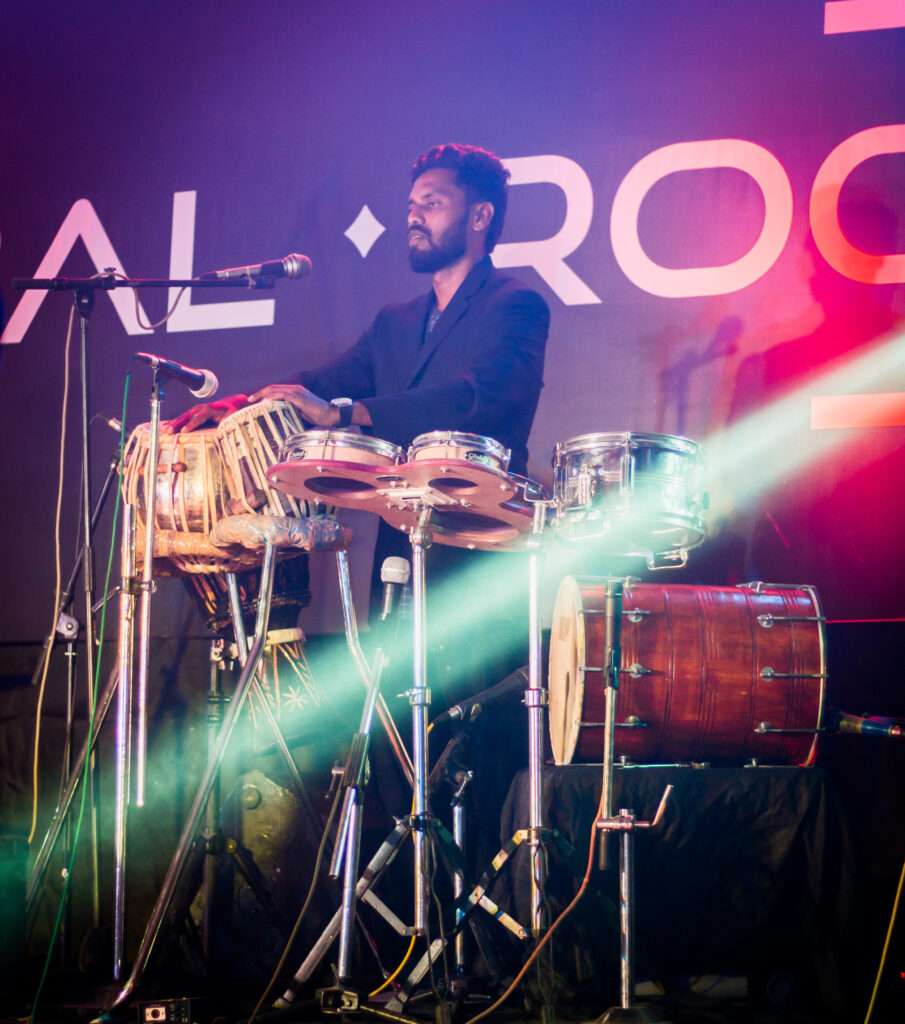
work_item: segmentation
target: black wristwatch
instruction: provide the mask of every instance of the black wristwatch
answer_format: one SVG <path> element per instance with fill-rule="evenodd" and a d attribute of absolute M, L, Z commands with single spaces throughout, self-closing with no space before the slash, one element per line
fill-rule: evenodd
<path fill-rule="evenodd" d="M 339 410 L 339 420 L 336 427 L 340 429 L 346 429 L 351 426 L 352 422 L 353 408 L 353 400 L 349 398 L 339 398 L 331 400 L 331 404 Z"/>

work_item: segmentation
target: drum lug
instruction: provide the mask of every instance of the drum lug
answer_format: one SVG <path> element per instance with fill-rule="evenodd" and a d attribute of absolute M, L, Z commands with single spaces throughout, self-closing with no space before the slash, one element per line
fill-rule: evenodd
<path fill-rule="evenodd" d="M 765 666 L 759 673 L 761 678 L 765 680 L 782 679 L 827 679 L 827 673 L 782 672 L 778 672 L 770 666 Z"/>
<path fill-rule="evenodd" d="M 623 609 L 623 614 L 631 623 L 638 623 L 642 621 L 643 617 L 651 615 L 651 610 L 636 607 L 631 609 Z"/>
<path fill-rule="evenodd" d="M 644 666 L 639 663 L 634 663 L 631 665 L 620 669 L 621 674 L 627 675 L 633 679 L 638 679 L 644 676 L 648 676 L 653 674 L 653 670 Z"/>
<path fill-rule="evenodd" d="M 826 619 L 822 616 L 797 616 L 791 615 L 787 616 L 779 615 L 774 615 L 770 613 L 764 613 L 757 616 L 757 621 L 760 626 L 765 629 L 771 629 L 776 622 L 812 622 L 825 623 Z"/>
<path fill-rule="evenodd" d="M 615 723 L 617 728 L 630 729 L 645 729 L 649 728 L 649 724 L 638 717 L 634 715 L 629 715 L 624 722 L 619 722 Z"/>
<path fill-rule="evenodd" d="M 768 721 L 762 721 L 754 728 L 753 733 L 760 735 L 772 734 L 791 735 L 816 735 L 827 731 L 823 728 L 779 728 L 773 727 Z"/>

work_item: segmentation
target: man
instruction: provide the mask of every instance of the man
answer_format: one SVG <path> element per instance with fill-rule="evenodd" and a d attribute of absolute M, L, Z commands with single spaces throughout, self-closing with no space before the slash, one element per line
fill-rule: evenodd
<path fill-rule="evenodd" d="M 506 211 L 508 171 L 494 154 L 474 146 L 447 144 L 427 151 L 414 162 L 408 210 L 408 251 L 412 270 L 431 275 L 431 292 L 407 303 L 383 308 L 355 345 L 324 367 L 300 373 L 293 382 L 269 385 L 253 393 L 194 408 L 168 425 L 170 430 L 190 430 L 220 418 L 249 402 L 280 398 L 296 406 L 304 420 L 318 428 L 341 428 L 356 425 L 377 437 L 405 446 L 421 433 L 437 430 L 459 430 L 492 437 L 512 451 L 510 470 L 525 474 L 528 460 L 527 441 L 542 386 L 545 347 L 549 326 L 549 309 L 541 295 L 494 269 L 489 257 L 502 231 Z M 510 600 L 513 592 L 524 598 L 524 564 L 505 554 L 472 552 L 434 543 L 427 554 L 431 675 L 435 712 L 498 681 L 527 658 L 527 603 Z M 509 776 L 501 770 L 508 747 L 523 748 L 522 722 L 479 747 L 492 766 L 483 765 L 481 797 L 490 807 L 501 802 Z M 372 581 L 372 596 L 379 595 L 379 573 L 384 556 L 411 554 L 406 536 L 381 522 Z M 454 615 L 480 587 L 481 593 L 501 595 L 492 615 Z M 396 814 L 406 803 L 387 786 L 388 773 L 378 765 L 385 805 Z M 467 583 L 457 586 L 456 573 L 468 563 Z M 353 404 L 337 408 L 330 399 L 353 398 Z M 404 657 L 397 660 L 403 687 L 407 669 Z M 486 843 L 496 849 L 495 819 Z"/>
<path fill-rule="evenodd" d="M 549 309 L 540 295 L 494 269 L 489 258 L 502 230 L 506 212 L 508 171 L 494 154 L 474 146 L 447 144 L 426 151 L 413 164 L 408 213 L 409 262 L 414 272 L 432 275 L 431 292 L 405 304 L 384 307 L 356 344 L 324 367 L 300 373 L 294 382 L 269 385 L 248 396 L 241 395 L 193 408 L 167 425 L 173 431 L 195 429 L 250 402 L 276 397 L 294 405 L 307 422 L 322 429 L 357 425 L 370 434 L 405 446 L 421 432 L 449 429 L 491 436 L 512 450 L 511 471 L 524 474 L 527 467 L 527 441 L 542 386 L 544 350 L 549 327 Z M 376 584 L 383 556 L 409 553 L 404 536 L 381 523 L 374 571 Z M 460 562 L 460 552 L 434 544 L 427 563 L 433 581 Z M 353 398 L 352 406 L 337 407 L 329 400 L 342 397 Z"/>

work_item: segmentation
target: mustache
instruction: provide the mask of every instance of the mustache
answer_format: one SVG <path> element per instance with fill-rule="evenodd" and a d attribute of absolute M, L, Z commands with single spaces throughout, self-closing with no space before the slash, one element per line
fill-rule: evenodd
<path fill-rule="evenodd" d="M 425 229 L 416 227 L 412 227 L 408 229 L 407 234 L 408 237 L 412 237 L 414 235 L 421 235 L 429 240 L 430 236 L 429 232 Z"/>

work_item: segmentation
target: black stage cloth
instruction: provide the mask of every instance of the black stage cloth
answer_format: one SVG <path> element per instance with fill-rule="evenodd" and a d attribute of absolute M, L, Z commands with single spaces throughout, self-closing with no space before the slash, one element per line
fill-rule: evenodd
<path fill-rule="evenodd" d="M 825 1008 L 838 1011 L 843 1003 L 840 959 L 853 910 L 853 861 L 849 837 L 833 787 L 820 769 L 652 766 L 616 769 L 614 809 L 631 808 L 640 819 L 651 820 L 668 782 L 675 786 L 665 818 L 658 830 L 635 832 L 636 903 L 636 976 L 659 979 L 714 973 L 745 975 L 756 981 L 780 973 L 805 979 Z M 611 1000 L 618 977 L 617 839 L 612 839 L 611 868 L 603 875 L 595 868 L 589 892 L 556 936 L 555 970 L 561 986 Z M 544 823 L 575 843 L 572 870 L 554 846 L 547 898 L 554 918 L 576 892 L 587 861 L 588 841 L 600 794 L 600 766 L 545 767 L 543 791 Z M 522 847 L 495 889 L 501 901 L 524 925 L 530 922 L 530 874 L 526 847 Z M 502 812 L 501 830 L 503 841 L 528 823 L 528 772 L 515 777 Z"/>

